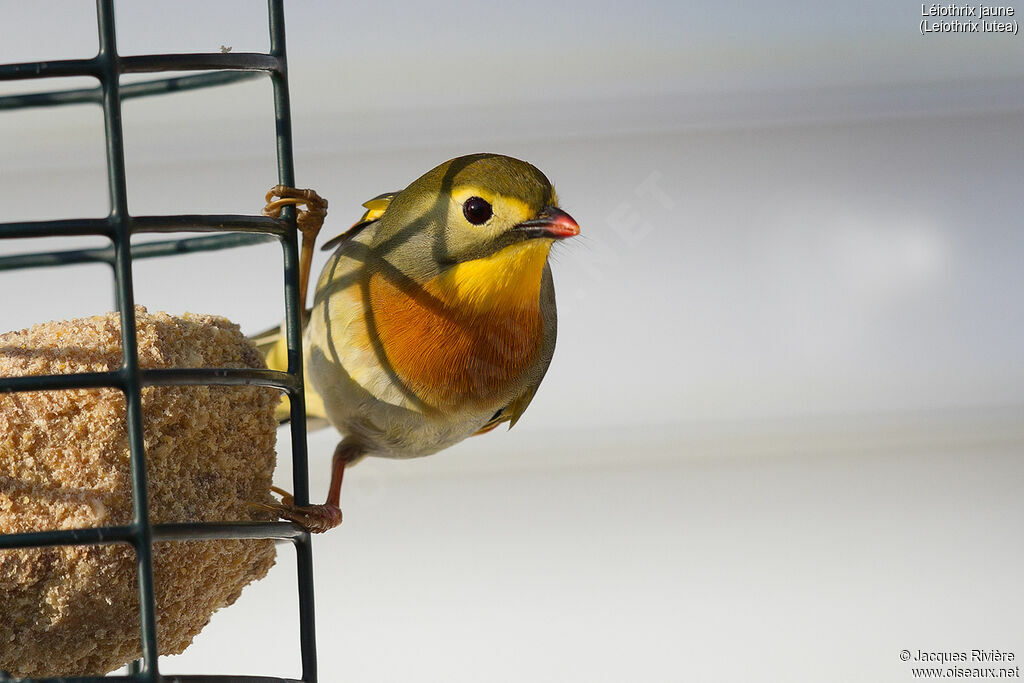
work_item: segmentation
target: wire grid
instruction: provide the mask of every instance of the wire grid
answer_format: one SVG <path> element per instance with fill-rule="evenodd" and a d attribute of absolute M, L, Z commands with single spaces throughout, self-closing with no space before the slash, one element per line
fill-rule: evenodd
<path fill-rule="evenodd" d="M 268 0 L 270 53 L 173 54 L 122 56 L 117 54 L 113 0 L 96 0 L 100 48 L 94 58 L 0 65 L 0 81 L 88 75 L 99 79 L 99 88 L 0 97 L 0 109 L 93 102 L 103 106 L 110 209 L 107 218 L 0 223 L 0 238 L 97 235 L 109 238 L 109 247 L 0 256 L 0 270 L 104 261 L 113 267 L 117 310 L 120 314 L 123 360 L 120 369 L 108 372 L 0 378 L 0 392 L 110 387 L 125 393 L 134 515 L 130 525 L 1 535 L 0 549 L 89 544 L 131 543 L 137 558 L 142 658 L 130 665 L 126 676 L 31 679 L 80 683 L 111 680 L 194 683 L 210 681 L 268 682 L 272 681 L 317 682 L 310 535 L 293 524 L 280 522 L 193 523 L 152 525 L 149 517 L 141 403 L 142 386 L 193 385 L 258 385 L 282 389 L 290 398 L 294 494 L 297 504 L 308 504 L 308 480 L 298 292 L 298 242 L 294 208 L 286 207 L 280 219 L 242 215 L 131 216 L 128 212 L 121 112 L 122 99 L 228 83 L 269 73 L 273 83 L 279 184 L 294 186 L 294 173 L 284 23 L 283 0 Z M 292 543 L 296 550 L 302 679 L 284 679 L 264 676 L 160 675 L 154 597 L 152 546 L 156 541 L 268 538 Z M 283 247 L 288 372 L 251 369 L 140 369 L 136 341 L 132 264 L 134 259 L 243 246 L 276 238 Z M 128 73 L 202 70 L 210 73 L 120 86 L 120 75 Z M 131 234 L 151 232 L 226 232 L 231 233 L 131 245 Z"/>

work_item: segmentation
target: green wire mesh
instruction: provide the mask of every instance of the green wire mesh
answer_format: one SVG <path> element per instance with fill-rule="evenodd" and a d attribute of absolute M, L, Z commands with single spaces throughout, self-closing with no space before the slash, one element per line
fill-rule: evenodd
<path fill-rule="evenodd" d="M 113 0 L 96 0 L 100 48 L 94 58 L 0 65 L 0 81 L 89 75 L 100 81 L 98 88 L 0 97 L 0 110 L 94 102 L 103 108 L 110 212 L 106 218 L 0 223 L 0 238 L 98 235 L 110 239 L 109 247 L 0 256 L 0 270 L 105 261 L 113 268 L 117 309 L 120 314 L 123 362 L 117 371 L 78 374 L 0 378 L 0 392 L 112 387 L 125 393 L 134 517 L 130 525 L 1 535 L 0 549 L 126 542 L 134 547 L 137 559 L 142 655 L 125 676 L 17 680 L 84 682 L 118 680 L 152 683 L 163 681 L 194 683 L 209 681 L 298 681 L 316 683 L 316 664 L 310 534 L 284 522 L 151 525 L 149 517 L 141 406 L 141 387 L 157 385 L 262 385 L 286 391 L 290 399 L 293 482 L 296 503 L 308 504 L 308 479 L 301 353 L 301 304 L 298 300 L 298 240 L 293 207 L 286 208 L 280 219 L 242 215 L 130 216 L 128 209 L 121 112 L 123 99 L 226 84 L 268 73 L 273 82 L 279 184 L 294 186 L 294 176 L 283 6 L 282 0 L 269 0 L 270 54 L 249 53 L 174 54 L 123 56 L 117 54 Z M 159 672 L 154 594 L 152 544 L 161 540 L 272 539 L 291 542 L 296 550 L 301 663 L 301 680 L 259 676 L 163 675 Z M 278 239 L 283 251 L 288 372 L 247 369 L 140 369 L 137 350 L 132 272 L 133 260 L 248 245 Z M 200 75 L 170 78 L 121 86 L 121 74 L 169 71 L 211 71 Z M 198 232 L 225 233 L 131 245 L 131 235 L 149 232 Z M 0 671 L 0 681 L 10 680 Z"/>

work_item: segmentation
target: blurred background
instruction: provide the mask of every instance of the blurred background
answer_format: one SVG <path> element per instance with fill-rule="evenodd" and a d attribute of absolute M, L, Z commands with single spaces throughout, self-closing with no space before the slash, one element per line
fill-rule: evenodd
<path fill-rule="evenodd" d="M 1024 39 L 1008 34 L 920 34 L 921 5 L 873 0 L 839 4 L 800 2 L 473 3 L 289 2 L 287 20 L 297 182 L 330 198 L 326 236 L 347 228 L 368 198 L 404 186 L 442 160 L 473 151 L 499 152 L 529 160 L 549 175 L 584 236 L 559 245 L 553 259 L 560 314 L 559 346 L 546 380 L 521 424 L 415 462 L 366 461 L 346 476 L 343 525 L 314 543 L 321 681 L 910 681 L 899 651 L 999 649 L 1024 657 L 1024 533 L 1024 267 Z M 131 213 L 257 213 L 276 178 L 271 82 L 261 81 L 126 102 L 123 109 Z M 0 191 L 5 221 L 107 215 L 101 110 L 80 105 L 0 114 Z M 136 263 L 136 300 L 153 311 L 221 313 L 256 333 L 284 316 L 279 247 L 269 245 Z M 277 568 L 214 619 L 188 652 L 160 664 L 167 673 L 299 674 L 293 552 L 282 545 Z M 261 1 L 118 2 L 118 44 L 123 54 L 268 50 L 266 7 Z M 107 311 L 113 306 L 110 269 L 98 265 L 0 274 L 3 330 Z M 0 63 L 92 56 L 97 49 L 94 4 L 77 0 L 25 3 L 3 0 Z M 325 494 L 335 431 L 310 434 L 313 499 Z M 4 241 L 3 253 L 104 244 L 98 239 Z M 1 84 L 0 93 L 96 85 L 87 78 Z M 280 484 L 290 488 L 288 441 L 282 438 Z"/>

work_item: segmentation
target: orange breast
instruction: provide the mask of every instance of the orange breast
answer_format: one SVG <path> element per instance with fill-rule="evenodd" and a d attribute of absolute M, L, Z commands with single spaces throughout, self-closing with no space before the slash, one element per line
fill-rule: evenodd
<path fill-rule="evenodd" d="M 531 365 L 540 350 L 543 332 L 538 297 L 494 302 L 492 306 L 474 307 L 462 304 L 435 281 L 419 286 L 397 283 L 378 272 L 369 279 L 370 311 L 368 323 L 371 340 L 387 367 L 405 387 L 429 408 L 448 411 L 467 404 L 486 404 L 508 395 L 508 389 Z"/>

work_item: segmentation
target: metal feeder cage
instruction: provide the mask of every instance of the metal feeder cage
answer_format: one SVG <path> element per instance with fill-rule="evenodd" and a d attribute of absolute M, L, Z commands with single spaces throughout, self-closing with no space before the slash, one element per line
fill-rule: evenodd
<path fill-rule="evenodd" d="M 128 543 L 136 550 L 142 658 L 130 665 L 126 676 L 16 679 L 20 681 L 63 681 L 69 683 L 120 680 L 147 683 L 169 682 L 196 683 L 219 681 L 316 683 L 316 666 L 311 545 L 309 534 L 288 522 L 152 524 L 149 517 L 143 438 L 141 390 L 144 386 L 191 385 L 256 385 L 274 387 L 288 394 L 291 408 L 290 423 L 294 495 L 298 505 L 308 504 L 308 478 L 302 374 L 300 304 L 298 300 L 298 240 L 294 208 L 286 207 L 280 219 L 246 215 L 131 216 L 128 211 L 121 111 L 123 99 L 222 85 L 269 74 L 272 79 L 276 120 L 276 147 L 279 184 L 295 186 L 284 23 L 283 0 L 268 0 L 270 53 L 215 53 L 121 56 L 117 54 L 113 0 L 96 0 L 99 50 L 94 58 L 0 65 L 0 81 L 86 76 L 98 79 L 98 88 L 35 93 L 0 97 L 0 110 L 94 102 L 103 109 L 110 212 L 106 218 L 0 223 L 0 238 L 17 238 L 96 235 L 110 239 L 109 247 L 0 256 L 0 270 L 104 262 L 114 270 L 116 308 L 120 315 L 123 362 L 118 370 L 106 372 L 0 378 L 0 391 L 9 392 L 102 388 L 117 388 L 125 395 L 134 516 L 130 525 L 0 535 L 0 550 L 52 546 Z M 262 676 L 164 675 L 159 672 L 154 594 L 152 546 L 154 542 L 219 539 L 272 539 L 293 544 L 296 553 L 301 664 L 301 680 Z M 137 353 L 132 268 L 134 260 L 245 246 L 272 240 L 280 241 L 283 253 L 288 372 L 250 369 L 140 369 Z M 121 74 L 200 70 L 208 73 L 121 85 Z M 225 233 L 131 245 L 132 234 L 172 232 Z M 0 681 L 13 680 L 0 671 Z"/>

